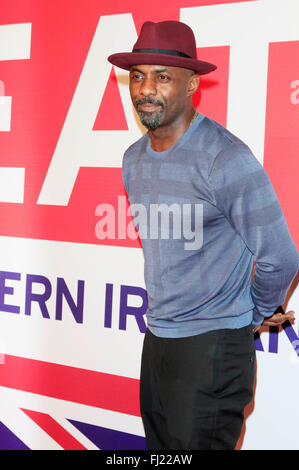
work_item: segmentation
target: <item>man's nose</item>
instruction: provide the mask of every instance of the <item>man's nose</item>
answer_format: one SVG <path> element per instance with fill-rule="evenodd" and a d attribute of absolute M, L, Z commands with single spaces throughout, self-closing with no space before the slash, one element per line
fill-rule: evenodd
<path fill-rule="evenodd" d="M 155 95 L 156 93 L 156 85 L 155 81 L 153 77 L 144 77 L 139 90 L 141 95 L 146 96 Z"/>

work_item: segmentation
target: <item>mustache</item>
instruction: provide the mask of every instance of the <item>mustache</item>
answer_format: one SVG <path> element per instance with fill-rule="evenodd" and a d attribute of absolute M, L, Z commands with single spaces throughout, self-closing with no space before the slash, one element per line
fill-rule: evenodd
<path fill-rule="evenodd" d="M 159 106 L 161 106 L 163 110 L 164 106 L 164 105 L 161 101 L 152 99 L 153 98 L 145 98 L 137 100 L 135 102 L 136 107 L 137 107 L 144 104 L 151 104 Z"/>

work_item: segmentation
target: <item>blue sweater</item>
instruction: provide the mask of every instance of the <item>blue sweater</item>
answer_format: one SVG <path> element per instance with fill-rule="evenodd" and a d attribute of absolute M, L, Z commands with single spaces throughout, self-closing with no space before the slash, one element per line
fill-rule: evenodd
<path fill-rule="evenodd" d="M 184 337 L 224 328 L 240 328 L 251 323 L 255 326 L 261 324 L 265 317 L 271 316 L 277 307 L 284 302 L 287 291 L 298 269 L 299 263 L 298 252 L 291 237 L 278 200 L 268 176 L 262 166 L 243 142 L 218 123 L 200 114 L 193 124 L 172 147 L 162 152 L 152 150 L 148 133 L 128 148 L 123 157 L 123 180 L 131 206 L 136 227 L 139 232 L 145 258 L 144 275 L 148 298 L 147 325 L 153 334 L 163 337 Z M 150 217 L 152 208 L 162 207 L 163 202 L 169 208 L 181 208 L 181 237 L 177 233 L 178 224 L 173 211 L 167 221 L 160 215 L 158 235 L 151 228 L 154 219 Z M 251 284 L 252 262 L 256 262 L 254 275 Z M 147 219 L 141 217 L 142 208 L 146 209 Z M 188 234 L 183 231 L 183 224 L 190 227 Z M 193 236 L 193 245 L 190 237 L 190 229 Z M 192 209 L 184 212 L 183 207 Z"/>

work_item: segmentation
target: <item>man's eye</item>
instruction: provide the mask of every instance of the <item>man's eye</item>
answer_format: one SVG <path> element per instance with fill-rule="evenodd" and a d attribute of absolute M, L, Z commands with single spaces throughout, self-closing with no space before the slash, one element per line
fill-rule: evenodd
<path fill-rule="evenodd" d="M 168 76 L 163 74 L 160 74 L 159 77 L 160 80 L 163 81 L 167 81 L 168 80 Z"/>
<path fill-rule="evenodd" d="M 131 79 L 134 80 L 141 80 L 142 78 L 141 74 L 133 74 L 132 76 L 131 74 Z"/>

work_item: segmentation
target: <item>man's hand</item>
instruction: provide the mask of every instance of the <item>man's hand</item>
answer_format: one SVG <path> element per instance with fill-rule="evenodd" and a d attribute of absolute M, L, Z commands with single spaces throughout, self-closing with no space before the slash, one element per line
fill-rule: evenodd
<path fill-rule="evenodd" d="M 266 319 L 264 321 L 260 326 L 254 328 L 253 330 L 254 334 L 261 326 L 278 326 L 282 324 L 286 321 L 288 320 L 291 322 L 293 322 L 295 318 L 295 312 L 292 310 L 282 314 L 283 313 L 278 313 L 274 314 Z"/>
<path fill-rule="evenodd" d="M 274 314 L 270 317 L 264 320 L 263 324 L 261 325 L 268 326 L 278 326 L 282 324 L 287 320 L 292 321 L 295 319 L 295 312 L 291 310 L 283 314 L 282 313 L 278 313 Z"/>

